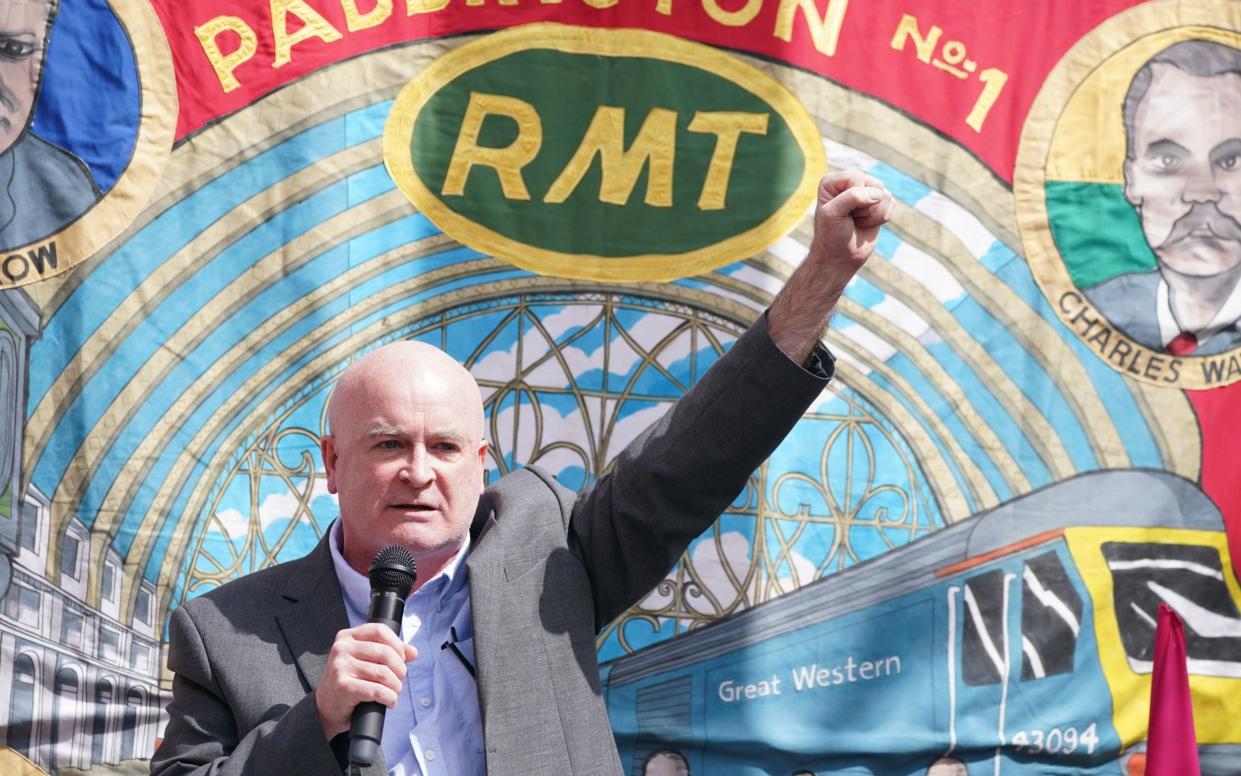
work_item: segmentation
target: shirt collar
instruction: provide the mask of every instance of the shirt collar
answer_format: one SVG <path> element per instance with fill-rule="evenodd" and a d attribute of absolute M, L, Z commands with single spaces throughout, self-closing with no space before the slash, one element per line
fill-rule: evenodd
<path fill-rule="evenodd" d="M 370 609 L 370 583 L 368 578 L 355 570 L 342 556 L 343 534 L 340 518 L 334 520 L 329 530 L 328 544 L 332 561 L 343 597 L 347 605 L 364 617 Z M 438 595 L 440 605 L 465 584 L 469 572 L 464 562 L 470 549 L 470 538 L 467 534 L 463 545 L 445 568 L 432 579 L 425 583 L 413 596 Z"/>
<path fill-rule="evenodd" d="M 1241 283 L 1238 283 L 1229 297 L 1213 317 L 1209 324 L 1195 334 L 1199 347 L 1210 337 L 1226 328 L 1233 327 L 1241 328 Z M 1161 340 L 1164 346 L 1183 331 L 1175 316 L 1171 307 L 1169 286 L 1164 278 L 1160 276 L 1156 292 L 1156 308 Z"/>

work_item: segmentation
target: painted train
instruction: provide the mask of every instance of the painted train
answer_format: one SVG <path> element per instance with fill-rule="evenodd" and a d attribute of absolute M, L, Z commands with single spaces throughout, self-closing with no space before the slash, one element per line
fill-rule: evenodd
<path fill-rule="evenodd" d="M 623 762 L 634 775 L 670 773 L 716 776 L 857 774 L 861 775 L 1142 774 L 1157 607 L 1167 602 L 1184 620 L 1202 772 L 1214 776 L 1241 772 L 1241 598 L 1219 512 L 1195 484 L 1162 471 L 1126 470 L 1089 473 L 1054 484 L 745 612 L 604 665 L 604 691 Z"/>

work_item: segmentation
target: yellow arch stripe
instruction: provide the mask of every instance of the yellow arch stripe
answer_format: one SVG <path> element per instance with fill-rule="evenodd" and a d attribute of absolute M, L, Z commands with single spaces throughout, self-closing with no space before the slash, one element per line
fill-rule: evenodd
<path fill-rule="evenodd" d="M 1131 462 L 1116 428 L 1083 365 L 1067 344 L 1017 293 L 983 267 L 954 235 L 907 212 L 897 211 L 892 226 L 910 243 L 940 258 L 942 263 L 980 306 L 1005 327 L 1044 368 L 1054 381 L 1090 439 L 1092 449 L 1102 468 L 1128 468 Z"/>
<path fill-rule="evenodd" d="M 880 315 L 846 298 L 842 298 L 837 306 L 840 311 L 877 336 L 892 344 L 912 361 L 953 407 L 965 426 L 983 448 L 991 452 L 993 461 L 1015 493 L 1028 492 L 1030 484 L 1021 468 L 987 422 L 980 416 L 965 392 L 918 340 Z M 967 473 L 972 467 L 977 476 L 966 474 L 976 499 L 992 487 L 963 450 L 957 457 L 960 470 Z M 761 259 L 764 269 L 783 279 L 787 278 L 792 271 L 785 262 L 769 255 Z M 945 442 L 950 438 L 959 451 L 959 445 L 924 401 L 923 406 L 930 415 L 927 419 L 928 424 L 933 420 L 945 429 Z M 907 388 L 906 396 L 918 396 L 885 365 L 885 376 L 890 374 L 894 384 L 898 382 Z M 901 274 L 882 257 L 875 256 L 867 265 L 885 265 L 895 273 Z M 805 220 L 797 235 L 804 243 L 810 239 Z M 846 339 L 840 333 L 829 329 L 828 336 L 832 343 Z"/>
<path fill-rule="evenodd" d="M 837 366 L 838 380 L 878 408 L 900 429 L 900 433 L 915 451 L 916 465 L 922 469 L 948 521 L 953 522 L 972 515 L 967 501 L 942 454 L 915 415 L 883 389 L 845 361 L 838 361 Z M 721 286 L 764 307 L 770 304 L 773 297 L 772 289 L 778 289 L 791 272 L 786 263 L 770 254 L 764 254 L 746 262 L 771 277 L 771 289 L 716 273 L 704 278 L 710 283 Z M 884 330 L 872 327 L 873 332 L 896 343 L 926 373 L 937 372 L 945 383 L 951 380 L 935 359 L 926 353 L 921 343 L 886 320 L 866 310 L 867 322 L 878 321 Z M 1019 467 L 1006 455 L 1009 462 L 1006 474 L 1013 485 L 1022 493 L 1030 487 Z M 976 425 L 987 435 L 995 435 L 981 418 L 976 418 Z M 834 345 L 842 335 L 829 330 L 829 338 Z M 799 229 L 803 237 L 808 219 Z M 965 402 L 957 402 L 956 406 L 970 407 Z M 997 461 L 997 467 L 1004 473 L 1005 467 Z M 997 444 L 988 449 L 1004 450 Z M 963 394 L 958 387 L 953 394 Z"/>
<path fill-rule="evenodd" d="M 956 409 L 962 422 L 983 448 L 992 454 L 993 461 L 999 470 L 1019 471 L 1006 449 L 968 401 L 963 390 L 953 381 L 915 339 L 872 311 L 843 297 L 838 306 L 839 311 L 872 333 L 888 342 L 917 364 Z M 884 377 L 922 413 L 924 421 L 940 435 L 945 447 L 950 451 L 958 469 L 965 478 L 980 509 L 999 503 L 997 495 L 971 456 L 966 453 L 956 438 L 919 392 L 892 368 L 841 333 L 829 331 L 829 340 L 833 346 L 840 342 L 846 351 Z"/>
<path fill-rule="evenodd" d="M 156 305 L 198 267 L 205 264 L 272 214 L 304 198 L 307 194 L 374 164 L 379 144 L 377 140 L 348 149 L 286 178 L 243 203 L 207 228 L 143 280 L 108 316 L 86 341 L 52 384 L 30 417 L 25 445 L 26 461 L 36 461 L 73 402 L 90 380 L 140 323 L 147 310 Z M 50 557 L 49 574 L 59 567 L 55 557 Z M 63 502 L 53 498 L 53 511 L 63 510 Z M 71 467 L 68 477 L 76 474 Z M 62 481 L 58 494 L 65 489 Z"/>
<path fill-rule="evenodd" d="M 77 272 L 59 276 L 26 288 L 48 319 L 55 314 L 85 276 L 139 231 L 189 194 L 293 136 L 361 108 L 393 98 L 412 74 L 445 48 L 443 40 L 429 46 L 435 53 L 426 53 L 427 47 L 386 49 L 320 70 L 267 96 L 258 103 L 207 128 L 180 145 L 172 153 L 163 174 L 145 208 L 122 234 L 77 266 Z M 324 95 L 349 95 L 357 93 L 359 85 L 365 85 L 366 91 L 325 106 Z M 248 145 L 238 149 L 239 138 L 245 138 Z M 383 162 L 378 151 L 371 163 Z M 460 45 L 455 39 L 448 46 Z"/>
<path fill-rule="evenodd" d="M 1137 403 L 1162 455 L 1162 467 L 1193 481 L 1197 481 L 1201 475 L 1202 453 L 1202 439 L 1199 421 L 1186 392 L 1158 387 L 1143 381 L 1125 381 Z"/>
<path fill-rule="evenodd" d="M 258 348 L 276 333 L 285 329 L 330 298 L 336 297 L 390 267 L 428 255 L 451 244 L 447 237 L 439 235 L 392 250 L 353 269 L 276 314 L 267 323 L 238 342 L 160 419 L 134 456 L 141 467 L 129 482 L 116 482 L 106 498 L 116 500 L 121 511 L 127 507 L 143 477 L 147 464 L 167 448 L 173 436 L 196 409 L 203 396 L 209 394 Z M 279 361 L 265 365 L 216 411 L 215 417 L 232 418 L 247 400 L 272 382 L 282 370 L 338 330 L 330 327 L 337 325 L 348 326 L 349 322 L 408 294 L 449 279 L 494 270 L 502 265 L 492 260 L 482 259 L 429 273 L 351 307 L 346 321 L 337 318 L 320 328 L 317 335 L 304 338 Z M 161 485 L 130 552 L 130 560 L 144 569 L 164 521 L 170 517 L 181 522 L 196 522 L 182 518 L 194 512 L 187 510 L 181 515 L 171 515 L 169 510 L 194 462 L 201 459 L 215 434 L 215 424 L 209 421 L 199 429 L 192 442 L 181 450 L 168 478 Z M 274 405 L 266 401 L 264 412 L 271 411 Z M 399 209 L 403 211 L 409 206 L 402 200 Z M 222 457 L 213 470 L 227 462 Z M 254 432 L 243 424 L 244 433 Z"/>
<path fill-rule="evenodd" d="M 923 318 L 961 358 L 979 373 L 996 392 L 998 400 L 1057 479 L 1075 474 L 1076 470 L 1058 433 L 1042 413 L 991 356 L 924 285 L 883 257 L 876 256 L 863 267 L 860 274 Z M 925 349 L 917 339 L 910 337 L 909 341 L 917 346 L 922 366 L 927 359 L 933 366 L 923 366 L 924 373 L 937 375 L 955 396 L 961 389 L 933 355 L 920 353 Z M 1017 493 L 1026 492 L 1030 486 L 1020 465 L 1006 454 L 1011 465 L 996 462 Z M 919 212 L 899 203 L 897 209 L 911 219 L 920 218 Z M 807 243 L 811 235 L 804 226 L 798 230 L 798 238 Z M 972 406 L 972 401 L 963 396 L 957 406 Z M 943 228 L 927 217 L 926 222 L 932 230 Z M 978 422 L 989 430 L 989 425 L 979 417 Z"/>
<path fill-rule="evenodd" d="M 928 352 L 919 340 L 871 310 L 846 299 L 840 305 L 841 312 L 892 345 L 921 371 L 953 408 L 970 435 L 974 437 L 1015 493 L 1024 493 L 1031 489 L 1029 481 L 1021 467 L 1013 457 L 1008 447 L 976 410 L 968 394 L 952 377 L 938 360 Z"/>
<path fill-rule="evenodd" d="M 1010 247 L 1022 244 L 1015 216 L 1013 193 L 973 156 L 936 133 L 874 99 L 805 73 L 766 64 L 758 67 L 781 71 L 778 77 L 806 101 L 834 107 L 830 115 L 815 115 L 824 135 L 895 166 L 941 192 L 973 213 L 993 235 Z M 922 232 L 905 227 L 904 221 L 915 217 L 906 213 L 890 226 L 930 254 L 948 258 L 946 265 L 983 308 L 1005 324 L 1051 374 L 1092 441 L 1092 447 L 1103 466 L 1120 467 L 1129 463 L 1122 443 L 1084 368 L 1074 353 L 1028 304 L 982 267 L 959 243 L 949 252 L 942 253 L 935 247 L 952 238 L 923 234 L 943 229 L 926 223 Z M 1181 422 L 1193 415 L 1182 392 L 1165 391 L 1158 404 L 1170 413 L 1167 418 L 1146 414 L 1148 424 L 1166 428 L 1161 445 L 1165 460 L 1178 460 L 1191 467 L 1196 453 L 1180 442 L 1169 417 Z"/>
<path fill-rule="evenodd" d="M 448 240 L 439 235 L 401 246 L 356 267 L 318 288 L 294 304 L 283 308 L 237 343 L 192 385 L 154 425 L 132 456 L 131 476 L 115 480 L 106 494 L 96 530 L 109 538 L 114 535 L 120 518 L 127 514 L 135 494 L 150 468 L 197 407 L 203 396 L 208 395 L 257 349 L 314 309 L 392 266 L 400 264 L 444 246 Z M 269 280 L 261 271 L 265 262 L 271 262 L 279 273 L 279 258 L 284 250 L 294 253 L 315 246 L 315 250 L 324 250 L 374 226 L 406 216 L 410 209 L 408 204 L 394 191 L 387 202 L 372 201 L 360 207 L 381 212 L 368 222 L 350 224 L 350 210 L 326 222 L 316 232 L 303 236 L 256 264 L 255 277 L 242 277 L 202 311 L 169 341 L 172 352 L 194 349 L 201 327 L 209 327 L 211 318 L 234 304 L 227 295 L 231 289 L 243 298 L 262 290 Z M 176 363 L 164 358 L 148 360 L 133 383 L 158 382 Z M 146 547 L 157 537 L 144 530 L 139 535 L 130 553 L 129 560 L 144 556 Z M 108 412 L 127 406 L 123 397 L 119 397 Z M 240 391 L 230 402 L 244 401 L 248 395 Z M 333 227 L 339 228 L 337 235 L 330 232 Z"/>
<path fill-rule="evenodd" d="M 1077 473 L 1059 434 L 1045 416 L 987 351 L 959 321 L 944 307 L 942 303 L 917 280 L 887 261 L 870 261 L 863 267 L 862 275 L 891 296 L 906 304 L 931 324 L 933 328 L 954 351 L 981 376 L 1050 471 L 1055 480 Z M 1015 491 L 1019 494 L 1028 490 L 1028 485 Z M 954 380 L 945 371 L 943 379 Z"/>
<path fill-rule="evenodd" d="M 357 233 L 359 216 L 375 209 L 384 210 L 404 205 L 394 192 L 332 217 L 264 257 L 239 275 L 213 299 L 194 313 L 135 374 L 117 394 L 94 428 L 86 436 L 68 464 L 52 498 L 52 535 L 57 537 L 69 518 L 76 512 L 84 491 L 107 456 L 110 445 L 141 405 L 149 386 L 158 384 L 179 362 L 182 354 L 188 353 L 239 305 L 284 275 L 290 266 L 298 264 Z M 117 522 L 123 517 L 116 505 L 104 500 L 92 530 L 97 535 L 113 536 Z M 56 542 L 49 551 L 48 574 L 51 579 L 60 569 Z M 96 574 L 89 582 L 88 600 L 95 600 L 99 578 Z M 193 263 L 196 252 L 188 248 L 183 254 Z M 103 542 L 99 542 L 96 551 L 102 563 Z M 96 337 L 93 342 L 103 344 Z"/>
<path fill-rule="evenodd" d="M 214 321 L 228 315 L 229 311 L 261 291 L 289 265 L 281 262 L 286 251 L 305 260 L 369 228 L 369 223 L 350 223 L 356 212 L 347 211 L 262 260 L 236 280 L 211 302 L 204 307 L 167 341 L 167 346 L 144 364 L 108 407 L 96 428 L 75 455 L 70 472 L 58 487 L 53 522 L 76 511 L 85 488 L 95 475 L 98 466 L 104 459 L 104 452 L 140 408 L 146 386 L 160 383 L 177 364 L 178 354 L 192 351 L 213 328 Z M 101 504 L 93 532 L 110 540 L 127 511 L 134 490 L 141 484 L 139 471 L 128 467 L 127 476 L 113 481 Z M 166 441 L 147 434 L 134 456 L 143 472 L 154 462 Z M 286 308 L 247 336 L 251 347 L 261 346 L 255 335 L 272 336 L 291 322 Z M 392 195 L 389 210 L 380 214 L 379 221 L 384 222 L 409 214 L 408 204 Z M 198 396 L 207 383 L 200 379 L 195 381 L 192 391 L 180 397 L 175 406 L 194 408 L 186 399 Z M 89 582 L 88 601 L 99 595 L 97 574 Z M 109 543 L 97 542 L 93 552 L 100 564 Z M 383 202 L 371 201 L 366 209 L 382 207 Z M 283 325 L 278 328 L 272 324 L 277 318 Z M 218 372 L 221 361 L 211 370 Z"/>
<path fill-rule="evenodd" d="M 884 391 L 844 361 L 838 361 L 837 368 L 847 367 L 841 376 L 848 375 L 847 384 L 869 385 L 874 394 L 871 400 L 901 428 L 906 437 L 919 453 L 919 463 L 925 467 L 928 482 L 941 500 L 940 506 L 947 522 L 957 522 L 980 510 L 998 504 L 998 497 L 985 477 L 948 428 L 916 390 L 912 389 L 902 377 L 867 351 L 846 338 L 829 332 L 828 340 L 831 347 L 847 354 L 876 374 L 883 376 L 896 391 Z M 953 468 L 960 472 L 976 505 L 971 507 L 964 492 L 948 486 L 956 484 Z M 938 436 L 950 457 L 945 458 L 933 441 Z M 907 409 L 904 403 L 897 400 L 893 393 L 902 394 L 917 414 Z M 930 429 L 934 436 L 923 431 L 920 417 Z"/>
<path fill-rule="evenodd" d="M 788 86 L 807 105 L 824 106 L 814 117 L 823 136 L 880 160 L 942 193 L 977 217 L 991 234 L 1007 245 L 1020 245 L 1020 239 L 1012 203 L 1012 193 L 989 168 L 957 143 L 872 97 L 843 87 L 814 74 L 768 62 L 749 60 L 751 64 L 766 71 Z M 829 157 L 832 167 L 839 166 Z"/>
<path fill-rule="evenodd" d="M 841 381 L 879 409 L 900 431 L 901 436 L 915 451 L 916 463 L 922 470 L 928 485 L 936 496 L 936 500 L 946 523 L 953 524 L 974 514 L 949 465 L 948 461 L 936 446 L 931 436 L 912 413 L 888 391 L 882 389 L 860 371 L 847 362 L 839 361 L 836 368 Z"/>

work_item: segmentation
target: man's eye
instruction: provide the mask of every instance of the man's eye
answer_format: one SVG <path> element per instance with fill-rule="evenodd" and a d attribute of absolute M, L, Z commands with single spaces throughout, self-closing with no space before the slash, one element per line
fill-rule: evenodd
<path fill-rule="evenodd" d="M 1159 171 L 1169 171 L 1174 170 L 1180 166 L 1180 157 L 1170 154 L 1159 154 L 1152 158 L 1153 166 Z"/>
<path fill-rule="evenodd" d="M 379 447 L 385 449 L 396 449 L 400 446 L 398 441 L 390 439 L 384 440 L 379 443 Z"/>
<path fill-rule="evenodd" d="M 19 60 L 27 58 L 34 53 L 34 45 L 32 41 L 28 41 L 16 38 L 0 37 L 0 57 L 11 60 Z"/>

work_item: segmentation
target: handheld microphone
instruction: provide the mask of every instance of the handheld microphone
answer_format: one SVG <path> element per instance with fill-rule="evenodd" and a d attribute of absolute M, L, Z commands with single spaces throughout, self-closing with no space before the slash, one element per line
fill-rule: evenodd
<path fill-rule="evenodd" d="M 370 567 L 371 598 L 367 622 L 378 622 L 387 625 L 400 637 L 404 603 L 416 580 L 416 565 L 411 553 L 403 547 L 394 545 L 383 548 L 375 557 Z M 381 702 L 368 701 L 357 704 L 352 713 L 349 734 L 349 764 L 364 767 L 370 766 L 375 760 L 380 747 L 386 708 Z"/>

